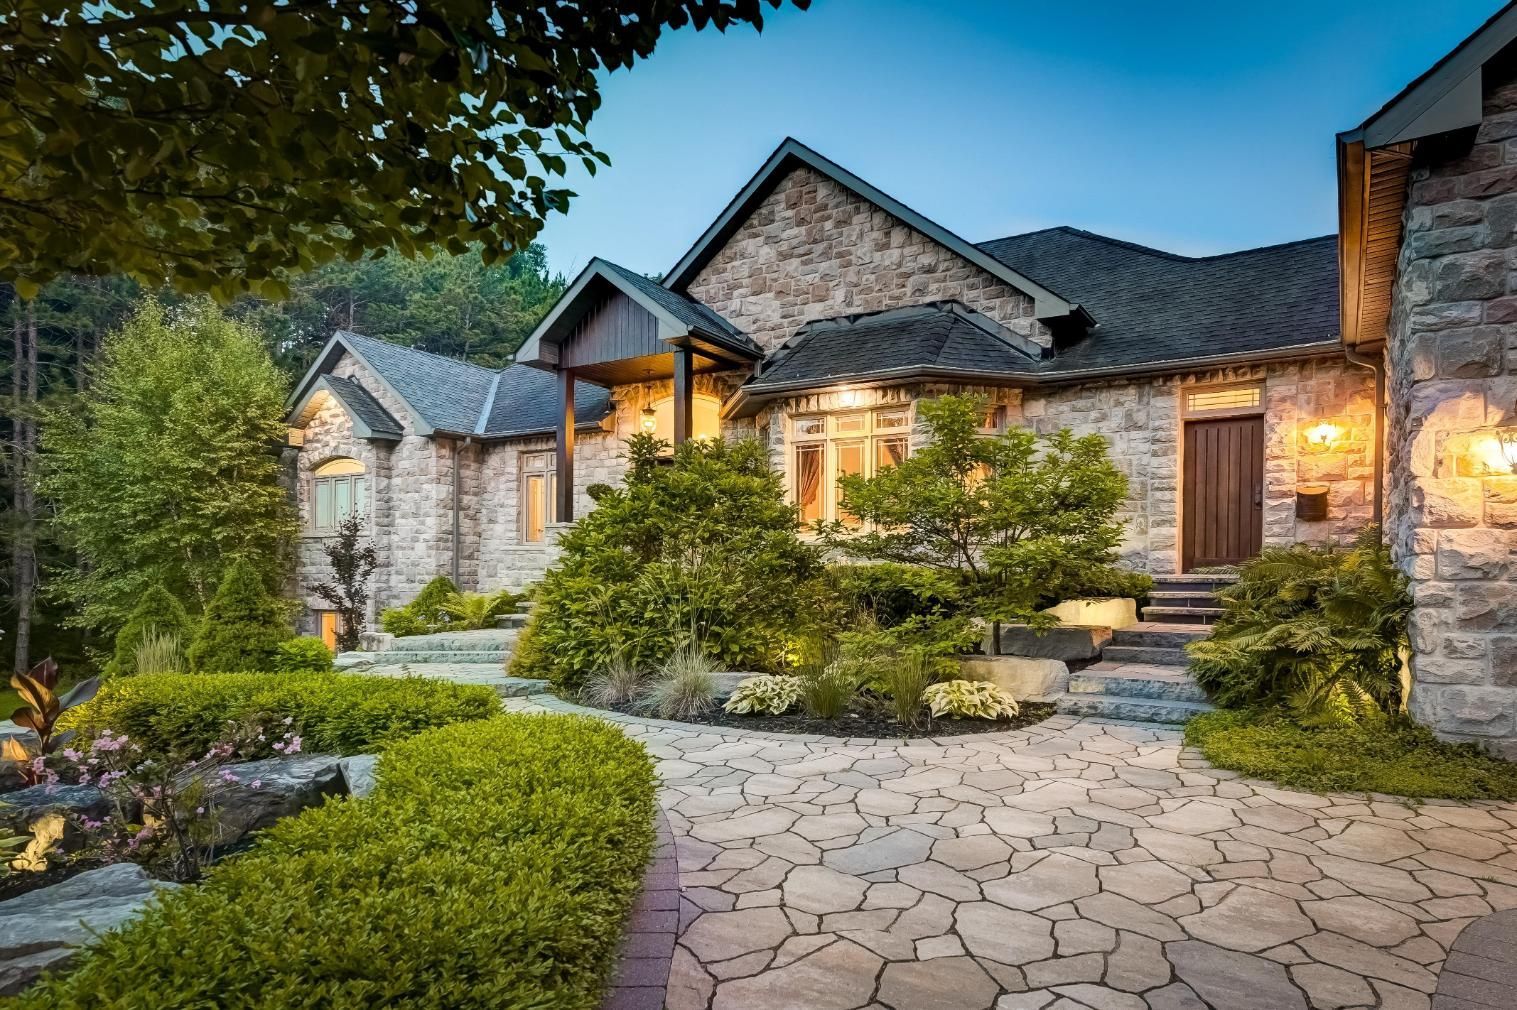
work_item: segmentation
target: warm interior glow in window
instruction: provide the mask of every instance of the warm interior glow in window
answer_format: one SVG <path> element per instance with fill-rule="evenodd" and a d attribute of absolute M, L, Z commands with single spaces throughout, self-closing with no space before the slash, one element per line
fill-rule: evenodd
<path fill-rule="evenodd" d="M 1236 410 L 1257 407 L 1262 403 L 1262 390 L 1256 385 L 1190 392 L 1187 396 L 1187 413 L 1193 413 L 1223 410 Z"/>
<path fill-rule="evenodd" d="M 554 490 L 556 482 L 554 454 L 549 452 L 523 454 L 521 458 L 522 478 L 522 538 L 524 542 L 539 542 L 543 540 L 545 527 L 552 513 Z"/>
<path fill-rule="evenodd" d="M 696 439 L 713 439 L 720 436 L 720 401 L 713 397 L 696 393 L 692 401 L 692 437 Z M 654 437 L 672 443 L 674 435 L 673 430 L 674 410 L 672 397 L 667 397 L 652 404 L 655 415 Z"/>
<path fill-rule="evenodd" d="M 350 458 L 340 458 L 327 461 L 312 471 L 309 520 L 311 528 L 318 532 L 332 532 L 341 521 L 351 515 L 368 516 L 366 468 L 361 461 Z"/>
<path fill-rule="evenodd" d="M 892 407 L 830 415 L 812 415 L 793 418 L 790 425 L 793 448 L 792 492 L 803 522 L 830 520 L 854 521 L 841 507 L 838 479 L 847 473 L 871 476 L 906 459 L 909 453 L 910 407 Z"/>

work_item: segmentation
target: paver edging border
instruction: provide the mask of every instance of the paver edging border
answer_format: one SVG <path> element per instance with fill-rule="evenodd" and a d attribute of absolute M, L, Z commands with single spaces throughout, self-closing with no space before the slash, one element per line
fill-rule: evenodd
<path fill-rule="evenodd" d="M 664 1010 L 675 942 L 679 925 L 679 879 L 677 853 L 671 828 L 662 807 L 655 806 L 654 820 L 655 840 L 654 848 L 643 878 L 642 889 L 625 925 L 616 968 L 600 1006 L 600 1010 Z"/>

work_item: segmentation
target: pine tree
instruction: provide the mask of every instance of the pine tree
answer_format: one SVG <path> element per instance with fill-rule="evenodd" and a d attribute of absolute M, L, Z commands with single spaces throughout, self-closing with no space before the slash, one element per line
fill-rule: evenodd
<path fill-rule="evenodd" d="M 281 643 L 292 637 L 292 632 L 281 616 L 279 606 L 266 589 L 256 568 L 245 560 L 238 560 L 230 566 L 203 616 L 188 655 L 191 668 L 197 672 L 269 671 L 275 669 Z"/>
<path fill-rule="evenodd" d="M 135 673 L 137 648 L 148 633 L 177 636 L 182 645 L 188 643 L 191 632 L 191 625 L 183 605 L 161 585 L 153 585 L 143 595 L 116 637 L 114 655 L 103 671 L 108 677 Z"/>

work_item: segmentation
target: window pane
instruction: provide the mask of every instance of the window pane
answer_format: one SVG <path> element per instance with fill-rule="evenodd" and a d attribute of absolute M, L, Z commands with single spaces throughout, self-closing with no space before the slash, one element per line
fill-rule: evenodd
<path fill-rule="evenodd" d="M 314 516 L 314 526 L 319 529 L 327 529 L 333 527 L 333 488 L 331 479 L 319 479 L 314 482 L 314 497 L 315 501 Z"/>
<path fill-rule="evenodd" d="M 796 437 L 812 437 L 825 435 L 825 419 L 820 417 L 796 418 L 794 424 Z"/>
<path fill-rule="evenodd" d="M 876 439 L 875 473 L 886 468 L 898 465 L 906 459 L 908 443 L 907 438 L 903 436 L 886 438 Z"/>
<path fill-rule="evenodd" d="M 909 427 L 909 411 L 903 407 L 897 409 L 878 411 L 875 416 L 875 426 L 877 431 L 892 430 L 897 430 Z"/>
<path fill-rule="evenodd" d="M 1192 412 L 1227 409 L 1245 409 L 1259 406 L 1261 399 L 1261 389 L 1257 386 L 1252 386 L 1197 392 L 1188 394 L 1188 410 Z"/>
<path fill-rule="evenodd" d="M 545 508 L 545 478 L 541 475 L 536 474 L 525 477 L 525 496 L 526 502 L 524 539 L 529 542 L 539 542 L 543 539 Z"/>
<path fill-rule="evenodd" d="M 845 442 L 834 443 L 835 473 L 835 480 L 845 475 L 862 473 L 865 465 L 866 453 L 865 441 L 860 440 Z M 859 520 L 838 508 L 838 518 L 845 523 L 856 524 Z M 841 491 L 838 491 L 839 499 L 841 501 Z"/>
<path fill-rule="evenodd" d="M 352 506 L 352 484 L 350 479 L 343 478 L 333 482 L 334 505 L 335 517 L 339 522 L 351 514 Z"/>
<path fill-rule="evenodd" d="M 862 414 L 840 415 L 834 419 L 834 430 L 838 433 L 852 433 L 865 432 L 867 425 L 867 415 Z"/>
<path fill-rule="evenodd" d="M 993 405 L 987 408 L 981 426 L 983 430 L 999 432 L 1003 426 L 1005 414 L 1005 405 Z"/>
<path fill-rule="evenodd" d="M 795 451 L 796 470 L 795 479 L 795 498 L 800 510 L 801 521 L 809 523 L 823 517 L 822 496 L 823 444 L 800 446 Z"/>
<path fill-rule="evenodd" d="M 367 517 L 368 513 L 367 504 L 367 483 L 365 477 L 353 477 L 353 511 L 360 516 Z"/>

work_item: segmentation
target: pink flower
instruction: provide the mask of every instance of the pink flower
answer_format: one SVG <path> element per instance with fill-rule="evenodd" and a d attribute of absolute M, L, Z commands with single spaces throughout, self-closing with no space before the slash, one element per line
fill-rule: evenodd
<path fill-rule="evenodd" d="M 260 779 L 254 778 L 249 784 L 252 789 L 260 789 L 262 784 Z"/>

